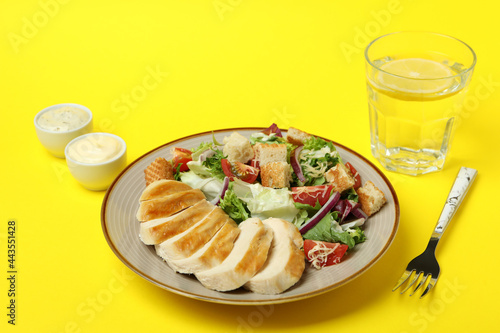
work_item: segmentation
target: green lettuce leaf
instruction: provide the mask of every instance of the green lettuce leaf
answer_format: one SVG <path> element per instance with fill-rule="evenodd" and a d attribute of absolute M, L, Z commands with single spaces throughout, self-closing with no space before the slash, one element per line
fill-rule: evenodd
<path fill-rule="evenodd" d="M 358 195 L 354 188 L 349 188 L 342 193 L 341 198 L 342 199 L 353 200 L 351 201 L 359 202 Z"/>
<path fill-rule="evenodd" d="M 322 206 L 320 205 L 319 200 L 317 200 L 315 206 L 310 206 L 312 205 L 296 202 L 294 202 L 294 206 L 298 209 L 307 211 L 307 213 L 311 216 L 319 210 L 320 210 Z"/>
<path fill-rule="evenodd" d="M 223 171 L 221 163 L 221 159 L 223 159 L 227 158 L 220 149 L 214 149 L 215 153 L 213 156 L 209 157 L 204 161 L 202 162 L 203 166 L 207 168 L 210 173 L 211 176 L 219 179 L 222 180 L 226 177 Z"/>
<path fill-rule="evenodd" d="M 204 166 L 202 161 L 197 160 L 193 160 L 193 161 L 186 162 L 189 169 L 189 170 L 200 176 L 205 177 L 211 177 L 212 175 L 211 170 Z"/>
<path fill-rule="evenodd" d="M 304 183 L 297 183 L 298 186 L 306 185 L 307 186 L 311 185 L 313 186 L 325 183 L 325 179 L 324 174 L 331 168 L 341 161 L 341 159 L 332 142 L 324 140 L 313 136 L 304 142 L 304 147 L 300 155 L 300 165 L 306 180 Z"/>
<path fill-rule="evenodd" d="M 340 226 L 336 220 L 337 216 L 337 212 L 329 213 L 312 228 L 302 236 L 306 239 L 336 243 L 340 242 L 341 243 L 348 245 L 349 249 L 353 248 L 356 243 L 353 237 L 349 231 L 344 231 Z"/>
<path fill-rule="evenodd" d="M 192 170 L 188 170 L 190 171 L 180 173 L 180 180 L 184 183 L 192 187 L 193 188 L 197 188 L 201 190 L 209 201 L 215 198 L 219 194 L 221 190 L 223 185 L 222 181 L 216 178 L 203 176 L 196 173 Z"/>
<path fill-rule="evenodd" d="M 362 229 L 358 227 L 353 227 L 355 228 L 348 228 L 346 231 L 350 233 L 356 245 L 357 244 L 364 242 L 367 239 Z"/>
<path fill-rule="evenodd" d="M 253 216 L 263 219 L 271 217 L 280 218 L 284 219 L 288 221 L 292 221 L 300 210 L 295 207 L 290 191 L 286 188 L 277 189 L 265 187 L 258 183 L 249 184 L 235 178 L 235 191 L 238 196 L 247 203 L 248 208 Z"/>
<path fill-rule="evenodd" d="M 331 151 L 335 151 L 335 148 L 332 142 L 323 140 L 323 139 L 316 137 L 312 136 L 304 142 L 304 149 L 313 150 L 320 150 L 325 147 L 329 147 Z"/>
<path fill-rule="evenodd" d="M 305 210 L 299 210 L 298 214 L 295 216 L 291 222 L 298 228 L 300 229 L 301 226 L 309 219 L 309 215 L 307 211 Z"/>
<path fill-rule="evenodd" d="M 199 156 L 204 152 L 209 149 L 213 149 L 214 147 L 214 143 L 210 142 L 202 142 L 198 147 L 191 150 L 192 151 L 192 155 L 191 156 L 193 161 L 197 161 L 199 160 Z"/>
<path fill-rule="evenodd" d="M 225 193 L 224 198 L 220 201 L 219 206 L 238 224 L 247 219 L 251 217 L 251 214 L 247 207 L 246 203 L 238 198 L 233 190 L 228 188 Z"/>

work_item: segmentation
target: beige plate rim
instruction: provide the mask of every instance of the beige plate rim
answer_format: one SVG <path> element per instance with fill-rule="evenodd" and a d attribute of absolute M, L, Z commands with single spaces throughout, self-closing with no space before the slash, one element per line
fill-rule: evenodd
<path fill-rule="evenodd" d="M 151 150 L 139 157 L 128 165 L 115 179 L 108 189 L 104 197 L 101 209 L 101 225 L 106 240 L 109 246 L 114 253 L 127 267 L 146 280 L 161 288 L 180 295 L 199 300 L 222 304 L 241 305 L 262 305 L 283 303 L 305 299 L 322 294 L 342 286 L 355 279 L 365 272 L 371 267 L 386 253 L 393 241 L 397 232 L 399 226 L 400 212 L 399 202 L 395 191 L 392 185 L 385 175 L 370 161 L 360 154 L 345 146 L 329 139 L 314 135 L 328 141 L 331 141 L 335 147 L 343 149 L 359 158 L 378 174 L 390 190 L 390 198 L 394 203 L 394 219 L 391 233 L 382 249 L 371 260 L 368 264 L 358 270 L 353 274 L 344 279 L 326 287 L 302 294 L 288 297 L 281 297 L 276 299 L 258 300 L 240 299 L 242 300 L 227 299 L 220 297 L 209 297 L 171 286 L 159 281 L 143 272 L 130 262 L 124 254 L 119 250 L 117 245 L 108 232 L 108 222 L 106 218 L 106 213 L 110 198 L 116 186 L 124 177 L 133 165 L 146 158 L 153 153 L 166 147 L 174 145 L 193 138 L 214 134 L 242 130 L 261 131 L 266 128 L 261 127 L 239 127 L 235 128 L 229 128 L 197 133 L 174 140 L 159 146 Z M 288 131 L 282 129 L 283 134 Z"/>

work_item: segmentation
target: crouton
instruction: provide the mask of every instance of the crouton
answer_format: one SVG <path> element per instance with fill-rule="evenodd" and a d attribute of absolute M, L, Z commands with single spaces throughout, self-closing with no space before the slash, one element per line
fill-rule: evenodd
<path fill-rule="evenodd" d="M 158 157 L 144 170 L 146 185 L 147 186 L 154 182 L 158 180 L 174 180 L 174 173 L 173 166 L 171 162 L 162 157 Z"/>
<path fill-rule="evenodd" d="M 354 186 L 356 180 L 352 176 L 350 172 L 345 165 L 341 163 L 337 163 L 334 167 L 328 170 L 325 174 L 325 178 L 327 182 L 334 186 L 334 191 L 340 192 L 340 193 Z"/>
<path fill-rule="evenodd" d="M 286 138 L 287 142 L 291 143 L 298 146 L 303 145 L 305 141 L 311 137 L 311 135 L 307 133 L 293 127 L 290 127 L 287 132 L 287 136 Z"/>
<path fill-rule="evenodd" d="M 233 132 L 229 137 L 225 137 L 223 140 L 224 143 L 223 154 L 227 156 L 228 160 L 231 162 L 237 162 L 246 163 L 254 157 L 254 152 L 251 145 L 250 141 L 246 138 L 237 132 Z"/>
<path fill-rule="evenodd" d="M 260 166 L 262 166 L 272 162 L 287 162 L 287 148 L 286 144 L 275 144 L 277 143 L 269 144 L 264 144 L 258 143 L 253 146 L 254 150 L 255 159 L 258 161 Z"/>
<path fill-rule="evenodd" d="M 382 206 L 386 203 L 386 199 L 384 193 L 377 188 L 371 181 L 367 181 L 364 186 L 357 189 L 358 198 L 361 205 L 361 209 L 369 216 L 370 216 L 380 210 Z"/>
<path fill-rule="evenodd" d="M 277 188 L 284 188 L 290 186 L 291 174 L 290 165 L 286 162 L 281 161 L 279 162 L 271 162 L 261 166 L 260 174 L 261 178 L 262 185 L 266 187 Z"/>

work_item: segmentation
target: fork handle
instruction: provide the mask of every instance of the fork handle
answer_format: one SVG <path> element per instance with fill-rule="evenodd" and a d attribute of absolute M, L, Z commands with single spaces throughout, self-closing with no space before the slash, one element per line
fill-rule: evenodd
<path fill-rule="evenodd" d="M 461 203 L 473 182 L 477 174 L 477 170 L 471 168 L 461 167 L 451 189 L 438 221 L 431 238 L 431 242 L 438 242 L 445 230 Z"/>

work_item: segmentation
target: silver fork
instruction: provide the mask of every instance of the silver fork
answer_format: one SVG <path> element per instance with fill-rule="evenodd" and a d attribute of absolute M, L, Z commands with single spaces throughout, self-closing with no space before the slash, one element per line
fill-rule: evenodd
<path fill-rule="evenodd" d="M 410 277 L 414 276 L 407 285 L 401 292 L 402 294 L 412 287 L 418 280 L 418 284 L 410 295 L 411 296 L 421 288 L 425 288 L 420 298 L 426 295 L 435 285 L 438 279 L 440 272 L 440 268 L 435 255 L 435 249 L 441 237 L 469 189 L 477 174 L 477 170 L 469 168 L 461 167 L 459 172 L 451 189 L 438 221 L 427 246 L 423 253 L 411 260 L 393 290 L 394 291 L 404 284 Z"/>

